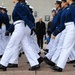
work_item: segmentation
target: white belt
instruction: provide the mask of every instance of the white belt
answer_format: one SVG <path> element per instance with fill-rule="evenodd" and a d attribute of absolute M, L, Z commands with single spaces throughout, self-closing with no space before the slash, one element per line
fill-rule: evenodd
<path fill-rule="evenodd" d="M 65 26 L 72 25 L 74 25 L 74 22 L 69 22 L 65 23 Z"/>
<path fill-rule="evenodd" d="M 24 21 L 22 20 L 17 20 L 19 21 L 15 21 L 13 24 L 15 25 L 20 23 L 24 23 Z"/>

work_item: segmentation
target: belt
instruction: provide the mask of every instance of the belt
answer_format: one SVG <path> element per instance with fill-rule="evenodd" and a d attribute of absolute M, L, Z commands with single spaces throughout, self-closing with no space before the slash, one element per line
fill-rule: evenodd
<path fill-rule="evenodd" d="M 23 20 L 20 20 L 16 21 L 12 24 L 15 25 L 20 23 L 24 23 L 24 21 Z"/>
<path fill-rule="evenodd" d="M 69 22 L 65 23 L 65 26 L 72 25 L 74 25 L 74 22 Z"/>

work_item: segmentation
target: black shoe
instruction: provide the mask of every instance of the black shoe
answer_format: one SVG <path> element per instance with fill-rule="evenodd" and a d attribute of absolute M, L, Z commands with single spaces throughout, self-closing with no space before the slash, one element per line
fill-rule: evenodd
<path fill-rule="evenodd" d="M 38 61 L 40 65 L 43 61 L 43 58 L 41 56 L 38 60 Z"/>
<path fill-rule="evenodd" d="M 55 63 L 50 60 L 46 57 L 44 59 L 45 63 L 51 66 L 55 66 Z"/>
<path fill-rule="evenodd" d="M 41 55 L 41 52 L 39 52 L 38 55 Z"/>
<path fill-rule="evenodd" d="M 0 55 L 0 57 L 1 59 L 3 55 Z"/>
<path fill-rule="evenodd" d="M 27 63 L 28 64 L 29 64 L 28 60 Z"/>
<path fill-rule="evenodd" d="M 24 52 L 20 53 L 23 54 L 24 54 Z"/>
<path fill-rule="evenodd" d="M 75 67 L 75 65 L 72 66 Z"/>
<path fill-rule="evenodd" d="M 28 69 L 32 71 L 40 69 L 40 65 L 36 65 L 30 68 Z"/>
<path fill-rule="evenodd" d="M 47 53 L 48 52 L 44 52 L 45 56 Z"/>
<path fill-rule="evenodd" d="M 8 70 L 6 69 L 8 68 L 0 64 L 0 70 L 4 71 Z"/>
<path fill-rule="evenodd" d="M 48 53 L 50 51 L 48 49 L 44 49 L 44 51 Z"/>
<path fill-rule="evenodd" d="M 57 66 L 53 66 L 55 67 L 50 67 L 51 69 L 58 72 L 62 72 L 63 69 Z"/>
<path fill-rule="evenodd" d="M 67 62 L 68 64 L 72 64 L 75 63 L 75 60 Z"/>
<path fill-rule="evenodd" d="M 13 64 L 9 63 L 8 66 L 8 68 L 18 68 L 18 64 Z"/>
<path fill-rule="evenodd" d="M 19 56 L 20 57 L 23 55 L 20 53 Z"/>

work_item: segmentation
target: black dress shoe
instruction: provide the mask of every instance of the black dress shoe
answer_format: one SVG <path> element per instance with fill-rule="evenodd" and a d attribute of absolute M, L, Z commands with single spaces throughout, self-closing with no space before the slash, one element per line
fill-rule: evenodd
<path fill-rule="evenodd" d="M 29 64 L 28 60 L 27 63 L 28 64 Z"/>
<path fill-rule="evenodd" d="M 44 59 L 45 63 L 51 66 L 55 66 L 55 63 L 50 60 L 46 57 Z"/>
<path fill-rule="evenodd" d="M 75 60 L 67 62 L 68 64 L 72 64 L 75 63 Z"/>
<path fill-rule="evenodd" d="M 48 53 L 50 51 L 48 49 L 44 49 L 44 51 Z"/>
<path fill-rule="evenodd" d="M 44 52 L 45 56 L 47 53 L 48 52 Z"/>
<path fill-rule="evenodd" d="M 41 52 L 39 52 L 38 55 L 41 55 Z"/>
<path fill-rule="evenodd" d="M 20 53 L 19 56 L 20 57 L 23 55 Z"/>
<path fill-rule="evenodd" d="M 8 70 L 6 69 L 8 68 L 0 64 L 0 70 L 4 71 Z"/>
<path fill-rule="evenodd" d="M 38 60 L 38 61 L 40 65 L 43 61 L 43 58 L 41 56 Z"/>
<path fill-rule="evenodd" d="M 75 65 L 72 66 L 75 67 Z"/>
<path fill-rule="evenodd" d="M 8 66 L 8 68 L 18 68 L 18 64 L 13 64 L 9 63 Z"/>
<path fill-rule="evenodd" d="M 62 72 L 63 69 L 57 66 L 53 66 L 55 67 L 50 67 L 51 69 L 58 72 Z"/>
<path fill-rule="evenodd" d="M 28 69 L 32 71 L 37 70 L 40 68 L 40 65 L 36 65 Z"/>
<path fill-rule="evenodd" d="M 0 55 L 0 57 L 1 59 L 3 55 Z"/>

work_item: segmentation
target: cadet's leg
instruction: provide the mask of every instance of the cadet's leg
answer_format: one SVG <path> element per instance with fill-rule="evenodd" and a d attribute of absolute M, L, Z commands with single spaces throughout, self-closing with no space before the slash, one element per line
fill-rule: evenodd
<path fill-rule="evenodd" d="M 15 26 L 15 30 L 12 35 L 10 40 L 6 48 L 3 56 L 1 60 L 0 64 L 2 64 L 2 65 L 7 67 L 8 64 L 10 59 L 11 59 L 12 56 L 16 49 L 17 51 L 19 44 L 23 37 L 25 33 L 24 30 L 25 26 L 24 28 L 24 23 L 20 23 Z"/>
<path fill-rule="evenodd" d="M 67 24 L 66 30 L 67 28 L 66 38 L 65 36 L 64 42 L 60 56 L 58 61 L 57 66 L 63 69 L 64 69 L 65 66 L 68 58 L 70 54 L 70 53 L 72 50 L 75 43 L 75 28 L 74 24 L 72 24 L 68 26 Z M 62 59 L 62 60 L 61 61 L 61 59 Z"/>

